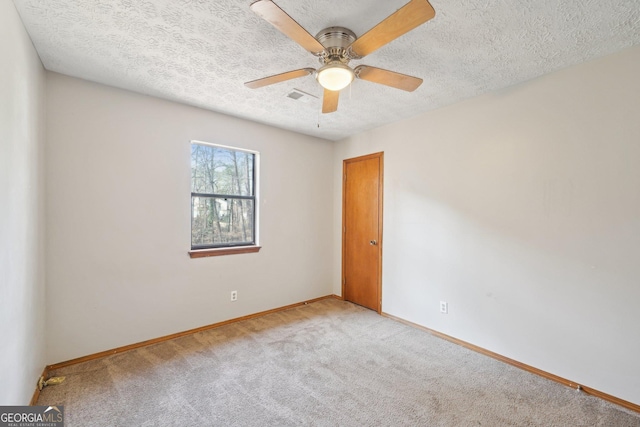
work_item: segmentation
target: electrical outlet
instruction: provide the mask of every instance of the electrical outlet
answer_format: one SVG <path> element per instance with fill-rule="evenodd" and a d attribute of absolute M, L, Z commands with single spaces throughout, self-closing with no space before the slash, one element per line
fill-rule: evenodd
<path fill-rule="evenodd" d="M 234 302 L 232 301 L 237 301 L 238 297 L 238 295 L 237 291 L 231 291 L 231 301 Z"/>
<path fill-rule="evenodd" d="M 444 301 L 440 301 L 440 313 L 444 314 L 448 314 L 448 303 Z"/>

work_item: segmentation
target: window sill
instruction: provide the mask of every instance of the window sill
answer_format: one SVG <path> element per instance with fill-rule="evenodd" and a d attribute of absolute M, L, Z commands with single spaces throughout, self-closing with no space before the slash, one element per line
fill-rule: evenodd
<path fill-rule="evenodd" d="M 217 248 L 193 250 L 189 251 L 190 258 L 198 258 L 216 256 L 228 255 L 259 252 L 262 246 L 239 246 L 237 247 Z"/>

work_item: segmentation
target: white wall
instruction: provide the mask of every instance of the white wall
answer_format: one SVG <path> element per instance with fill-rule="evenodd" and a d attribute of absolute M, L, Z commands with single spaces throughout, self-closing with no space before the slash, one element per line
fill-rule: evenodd
<path fill-rule="evenodd" d="M 543 77 L 530 82 L 345 139 L 336 145 L 334 165 L 334 248 L 340 248 L 341 160 L 376 151 L 385 151 L 383 298 L 383 311 L 436 330 L 640 405 L 640 305 L 640 46 L 620 53 Z M 334 253 L 334 292 L 340 293 L 340 254 Z M 437 309 L 439 300 L 448 301 L 450 314 L 442 316 Z M 429 96 L 427 84 L 416 96 Z"/>
<path fill-rule="evenodd" d="M 330 142 L 194 108 L 83 81 L 49 72 L 47 78 L 47 285 L 48 363 L 53 363 L 325 295 L 331 294 L 332 226 L 332 146 Z M 256 150 L 261 152 L 261 252 L 190 260 L 190 140 L 194 139 Z M 230 303 L 231 290 L 238 290 L 239 301 Z"/>
<path fill-rule="evenodd" d="M 43 125 L 44 69 L 11 1 L 1 1 L 0 6 L 0 290 L 0 365 L 3 369 L 0 390 L 0 405 L 28 405 L 35 388 L 36 382 L 44 367 L 44 262 L 43 241 L 44 227 L 43 154 Z"/>

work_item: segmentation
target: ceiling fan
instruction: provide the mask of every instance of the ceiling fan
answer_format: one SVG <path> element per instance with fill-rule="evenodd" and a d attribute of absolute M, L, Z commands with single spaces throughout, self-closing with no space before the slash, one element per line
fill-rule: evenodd
<path fill-rule="evenodd" d="M 431 19 L 435 16 L 435 12 L 428 0 L 412 0 L 379 23 L 359 38 L 349 29 L 341 27 L 330 27 L 321 31 L 314 37 L 271 0 L 258 0 L 251 4 L 251 10 L 317 57 L 322 65 L 318 70 L 311 68 L 304 68 L 270 76 L 244 83 L 248 87 L 253 89 L 313 74 L 324 89 L 322 113 L 330 113 L 337 110 L 340 90 L 346 87 L 356 78 L 412 92 L 419 87 L 423 80 L 416 77 L 365 65 L 360 65 L 353 69 L 347 64 L 352 60 L 360 59 Z"/>

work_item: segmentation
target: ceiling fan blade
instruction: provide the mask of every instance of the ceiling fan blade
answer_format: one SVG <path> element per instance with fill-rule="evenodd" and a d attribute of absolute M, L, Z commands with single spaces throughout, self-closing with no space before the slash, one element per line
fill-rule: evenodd
<path fill-rule="evenodd" d="M 281 82 L 297 78 L 306 76 L 314 73 L 316 71 L 312 68 L 304 68 L 270 76 L 245 83 L 245 86 L 254 89 Z"/>
<path fill-rule="evenodd" d="M 388 43 L 408 32 L 431 19 L 435 16 L 435 11 L 431 5 L 427 0 L 412 0 L 403 6 L 353 42 L 348 49 L 349 54 L 354 59 L 362 58 Z"/>
<path fill-rule="evenodd" d="M 379 68 L 364 65 L 360 65 L 354 69 L 354 73 L 357 78 L 368 81 L 381 84 L 410 92 L 414 91 L 422 84 L 423 80 L 419 78 Z"/>
<path fill-rule="evenodd" d="M 300 45 L 305 49 L 318 57 L 325 50 L 324 46 L 319 42 L 283 10 L 270 0 L 258 0 L 250 5 L 251 10 L 258 15 L 271 24 L 277 29 Z"/>
<path fill-rule="evenodd" d="M 337 111 L 339 97 L 340 91 L 330 91 L 326 89 L 324 91 L 322 113 L 329 113 Z"/>

